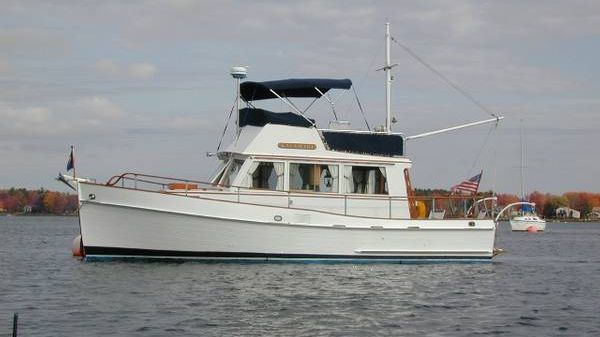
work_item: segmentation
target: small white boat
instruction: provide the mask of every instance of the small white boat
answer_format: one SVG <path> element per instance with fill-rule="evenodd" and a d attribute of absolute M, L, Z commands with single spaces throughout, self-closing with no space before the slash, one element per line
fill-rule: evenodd
<path fill-rule="evenodd" d="M 510 219 L 510 223 L 512 231 L 544 231 L 546 227 L 546 221 L 537 216 L 535 213 L 530 214 L 517 216 Z"/>
<path fill-rule="evenodd" d="M 391 131 L 390 99 L 391 67 L 389 57 L 389 26 L 386 66 L 387 120 L 383 129 L 372 131 L 317 129 L 314 121 L 304 116 L 308 108 L 300 109 L 289 98 L 327 99 L 336 118 L 334 106 L 326 94 L 331 89 L 349 90 L 352 84 L 349 79 L 293 79 L 263 82 L 239 81 L 247 75 L 243 67 L 233 67 L 231 73 L 238 81 L 238 114 L 235 139 L 229 147 L 216 153 L 223 165 L 209 183 L 136 173 L 125 173 L 114 177 L 104 184 L 86 180 L 75 180 L 80 202 L 79 213 L 82 251 L 86 258 L 120 257 L 230 259 L 275 259 L 378 260 L 431 259 L 490 260 L 495 254 L 496 221 L 489 218 L 447 218 L 431 215 L 436 212 L 435 199 L 427 218 L 425 204 L 413 196 L 409 173 L 412 162 L 404 153 L 403 146 L 408 137 Z M 271 112 L 255 107 L 256 101 L 277 98 L 294 112 Z M 433 134 L 486 123 L 497 123 L 502 117 L 429 133 Z M 248 106 L 239 109 L 241 99 Z"/>

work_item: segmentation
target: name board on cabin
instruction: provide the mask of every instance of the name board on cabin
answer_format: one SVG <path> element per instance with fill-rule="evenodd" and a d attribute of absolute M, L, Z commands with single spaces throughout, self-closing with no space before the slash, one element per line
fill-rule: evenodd
<path fill-rule="evenodd" d="M 306 143 L 295 143 L 283 142 L 279 142 L 277 147 L 284 149 L 291 149 L 310 150 L 314 150 L 317 148 L 316 144 Z"/>

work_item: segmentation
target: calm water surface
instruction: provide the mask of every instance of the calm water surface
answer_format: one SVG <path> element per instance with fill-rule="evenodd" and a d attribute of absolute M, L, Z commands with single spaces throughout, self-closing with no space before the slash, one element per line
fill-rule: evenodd
<path fill-rule="evenodd" d="M 70 256 L 71 241 L 78 231 L 77 219 L 69 217 L 0 217 L 0 336 L 10 336 L 13 312 L 19 312 L 19 336 L 392 336 L 600 336 L 600 224 L 548 224 L 548 232 L 540 234 L 513 233 L 502 223 L 496 245 L 508 251 L 490 263 L 465 264 L 254 264 L 216 263 L 82 262 Z"/>

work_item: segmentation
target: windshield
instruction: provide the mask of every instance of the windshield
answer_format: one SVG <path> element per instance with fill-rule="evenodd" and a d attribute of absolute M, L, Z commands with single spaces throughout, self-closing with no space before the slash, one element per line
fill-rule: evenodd
<path fill-rule="evenodd" d="M 223 177 L 222 177 L 220 182 L 218 183 L 221 185 L 230 186 L 234 181 L 240 170 L 243 163 L 243 160 L 238 159 L 234 159 L 229 162 L 228 166 L 224 172 Z"/>

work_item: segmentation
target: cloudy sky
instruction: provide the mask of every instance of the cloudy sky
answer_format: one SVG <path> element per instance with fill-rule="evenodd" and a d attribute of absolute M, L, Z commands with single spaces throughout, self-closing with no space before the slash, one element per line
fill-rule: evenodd
<path fill-rule="evenodd" d="M 483 169 L 482 188 L 515 193 L 519 192 L 520 124 L 523 128 L 526 150 L 526 189 L 558 193 L 576 190 L 600 191 L 600 79 L 600 3 L 596 1 L 203 1 L 174 0 L 154 1 L 2 1 L 0 16 L 0 188 L 12 186 L 63 188 L 51 179 L 65 166 L 69 145 L 76 145 L 78 174 L 103 180 L 119 172 L 130 171 L 203 179 L 211 175 L 218 164 L 204 153 L 215 150 L 234 96 L 234 84 L 228 74 L 231 65 L 249 65 L 249 80 L 307 77 L 352 78 L 371 125 L 384 122 L 384 74 L 374 71 L 384 63 L 384 22 L 390 21 L 393 36 L 496 113 L 507 117 L 496 130 L 488 126 L 414 141 L 408 143 L 408 153 L 414 162 L 412 176 L 416 187 L 447 187 Z M 391 48 L 394 67 L 393 111 L 399 122 L 393 128 L 409 135 L 489 117 L 395 45 Z M 357 128 L 365 128 L 351 94 L 339 96 L 339 113 Z M 322 127 L 332 118 L 324 102 L 313 111 Z"/>

